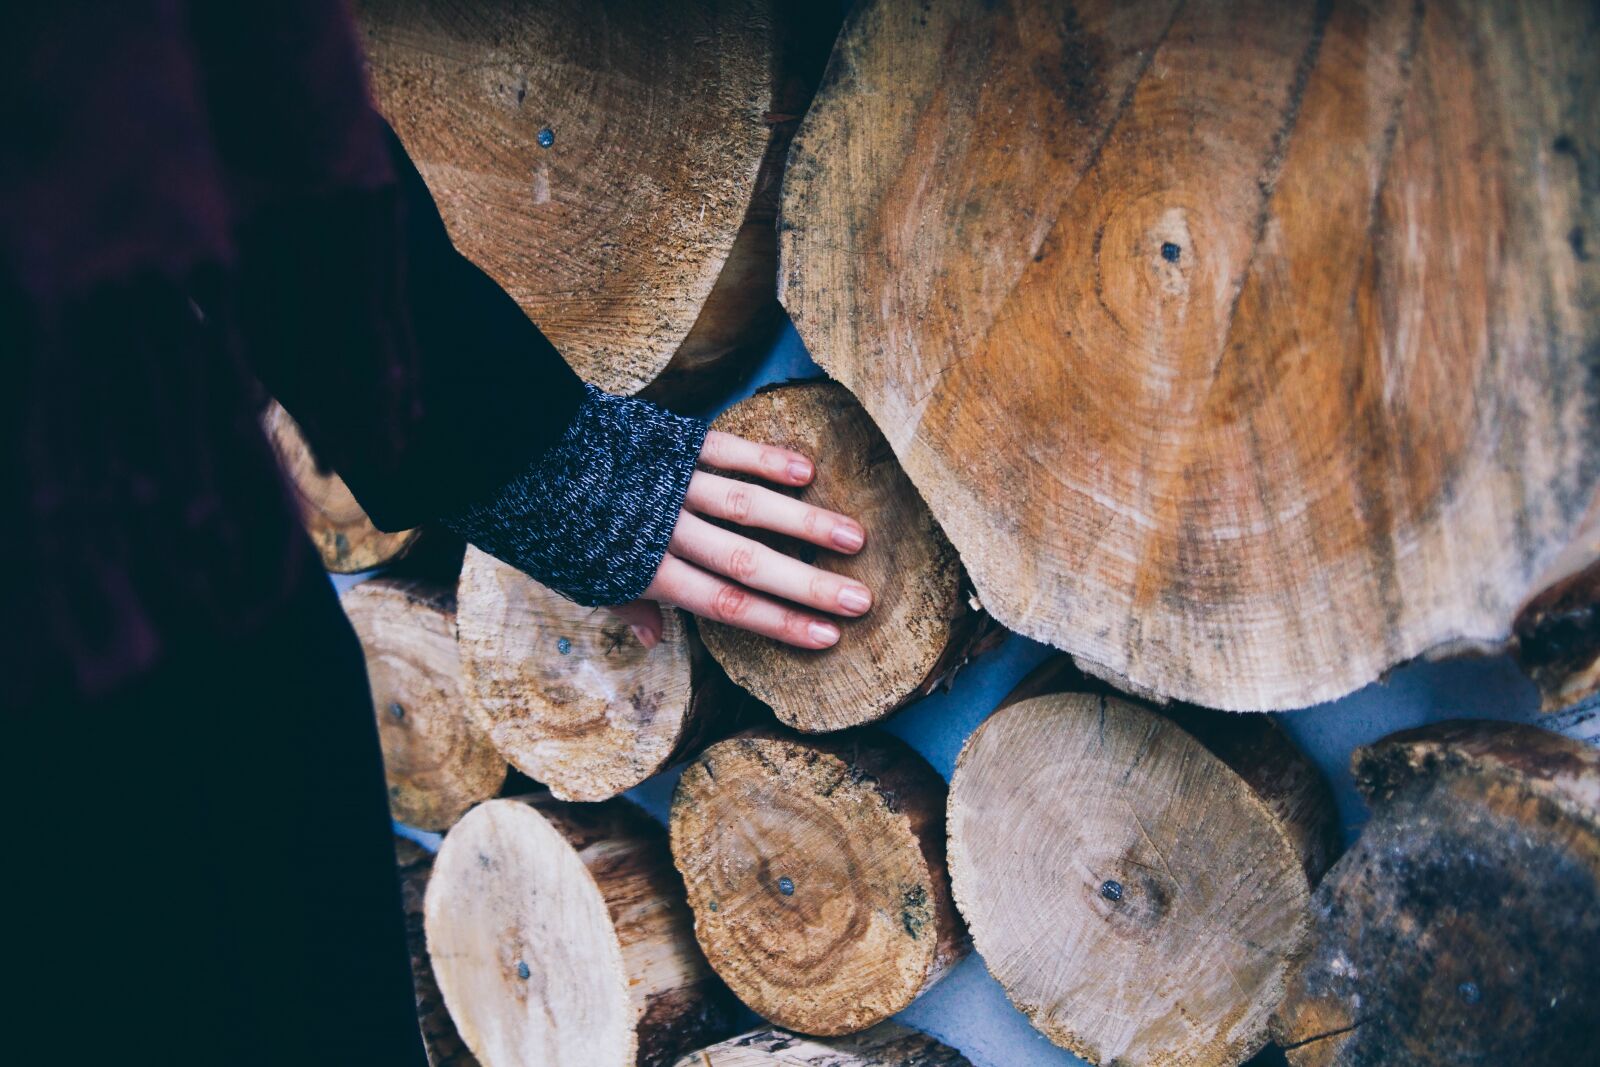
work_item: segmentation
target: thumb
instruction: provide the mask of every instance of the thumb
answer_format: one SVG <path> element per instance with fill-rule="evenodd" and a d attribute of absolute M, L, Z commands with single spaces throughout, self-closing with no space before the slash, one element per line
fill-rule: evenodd
<path fill-rule="evenodd" d="M 634 634 L 647 650 L 659 643 L 663 630 L 663 621 L 658 604 L 651 600 L 639 599 L 624 604 L 612 606 L 607 609 L 628 624 Z"/>

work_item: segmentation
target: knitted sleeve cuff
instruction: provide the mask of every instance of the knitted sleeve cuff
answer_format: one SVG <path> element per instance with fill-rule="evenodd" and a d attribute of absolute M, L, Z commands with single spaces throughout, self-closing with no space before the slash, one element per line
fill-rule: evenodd
<path fill-rule="evenodd" d="M 490 497 L 445 520 L 443 524 L 483 550 L 516 567 L 565 596 L 585 606 L 617 605 L 639 597 L 652 580 L 666 551 L 707 430 L 701 421 L 675 415 L 645 401 L 611 395 L 586 385 L 587 396 L 561 440 Z"/>

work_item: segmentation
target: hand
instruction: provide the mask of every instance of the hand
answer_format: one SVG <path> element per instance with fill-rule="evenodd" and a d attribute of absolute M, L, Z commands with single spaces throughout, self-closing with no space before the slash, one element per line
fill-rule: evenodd
<path fill-rule="evenodd" d="M 872 607 L 872 594 L 864 585 L 809 565 L 703 519 L 702 515 L 793 537 L 836 552 L 855 553 L 864 545 L 865 531 L 850 517 L 819 509 L 772 490 L 696 470 L 666 554 L 642 599 L 610 609 L 629 623 L 647 649 L 659 641 L 663 624 L 656 601 L 673 604 L 694 614 L 808 649 L 825 649 L 840 640 L 839 627 L 817 612 L 859 617 Z M 805 456 L 712 430 L 701 449 L 701 462 L 718 469 L 754 475 L 782 485 L 799 487 L 811 482 L 815 467 Z"/>

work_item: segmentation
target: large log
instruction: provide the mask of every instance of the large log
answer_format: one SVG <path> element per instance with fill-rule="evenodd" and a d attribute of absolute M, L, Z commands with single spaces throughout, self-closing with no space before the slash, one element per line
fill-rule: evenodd
<path fill-rule="evenodd" d="M 1236 1065 L 1265 1045 L 1269 1015 L 1282 997 L 1291 960 L 1307 941 L 1310 887 L 1329 862 L 1336 823 L 1328 786 L 1269 718 L 1188 709 L 1161 715 L 1105 695 L 1061 693 L 1031 678 L 967 740 L 954 773 L 949 800 L 950 863 L 956 901 L 990 970 L 1018 1008 L 1051 1040 L 1094 1064 Z"/>
<path fill-rule="evenodd" d="M 433 861 L 433 855 L 409 840 L 396 838 L 396 852 L 408 948 L 410 954 L 417 1012 L 429 1067 L 479 1067 L 478 1062 L 462 1042 L 440 994 L 427 951 L 424 927 L 424 901 Z"/>
<path fill-rule="evenodd" d="M 1600 767 L 1600 751 L 1570 739 L 1522 724 L 1459 721 L 1403 732 L 1355 753 L 1352 761 L 1358 784 L 1375 810 L 1355 847 L 1335 866 L 1314 896 L 1314 944 L 1273 1024 L 1293 1067 L 1408 1067 L 1412 1065 L 1513 1063 L 1535 1067 L 1595 1062 L 1600 1046 Z"/>
<path fill-rule="evenodd" d="M 947 972 L 966 950 L 965 932 L 951 902 L 944 857 L 943 780 L 917 754 L 895 738 L 870 732 L 825 739 L 752 731 L 711 746 L 684 771 L 672 800 L 670 825 L 673 858 L 685 880 L 698 938 L 712 966 L 740 999 L 768 1020 L 805 1034 L 836 1035 L 866 1029 L 903 1009 Z"/>
<path fill-rule="evenodd" d="M 263 426 L 276 453 L 281 468 L 294 493 L 301 521 L 321 556 L 325 568 L 336 573 L 357 573 L 400 559 L 413 547 L 421 532 L 415 529 L 390 533 L 377 530 L 338 474 L 318 463 L 297 424 L 282 406 L 273 400 L 262 417 Z"/>
<path fill-rule="evenodd" d="M 987 618 L 972 608 L 957 556 L 870 420 L 845 389 L 833 382 L 784 385 L 761 392 L 721 414 L 714 428 L 798 451 L 816 460 L 816 479 L 797 494 L 803 501 L 857 518 L 868 532 L 865 548 L 852 555 L 831 552 L 787 538 L 766 537 L 774 547 L 861 582 L 874 591 L 875 605 L 865 617 L 835 619 L 844 635 L 836 645 L 821 651 L 797 649 L 737 628 L 705 621 L 700 628 L 707 646 L 732 679 L 772 708 L 782 721 L 803 731 L 832 731 L 877 720 L 936 687 L 960 667 L 993 629 L 984 625 Z"/>
<path fill-rule="evenodd" d="M 507 761 L 564 800 L 599 801 L 623 792 L 692 752 L 710 736 L 734 729 L 751 708 L 750 699 L 728 682 L 677 610 L 663 607 L 663 633 L 657 646 L 646 650 L 623 621 L 605 610 L 580 607 L 484 552 L 469 547 L 458 587 L 460 652 L 469 711 Z"/>
<path fill-rule="evenodd" d="M 374 94 L 428 183 L 456 246 L 505 288 L 584 378 L 612 392 L 633 393 L 662 378 L 659 393 L 675 393 L 707 377 L 774 321 L 776 241 L 773 226 L 782 160 L 811 85 L 804 38 L 789 26 L 788 6 L 768 0 L 695 0 L 685 3 L 490 0 L 466 6 L 433 0 L 360 0 Z"/>
<path fill-rule="evenodd" d="M 589 1067 L 654 1067 L 670 1063 L 682 1052 L 728 1034 L 725 996 L 693 942 L 688 911 L 659 826 L 623 800 L 573 806 L 541 794 L 480 804 L 450 831 L 435 861 L 424 910 L 427 942 L 439 987 L 464 1041 L 485 1067 L 542 1067 L 571 1064 Z"/>
<path fill-rule="evenodd" d="M 475 804 L 498 795 L 507 775 L 507 763 L 469 713 L 462 690 L 453 598 L 450 593 L 415 581 L 381 578 L 360 583 L 345 592 L 340 600 L 362 645 L 378 725 L 391 811 L 397 820 L 423 830 L 440 831 L 449 827 Z"/>
<path fill-rule="evenodd" d="M 1600 144 L 1600 20 L 1587 0 L 1459 0 L 1428 4 L 1257 0 L 1029 2 L 875 0 L 850 20 L 792 150 L 780 222 L 780 295 L 814 358 L 862 400 L 957 548 L 987 609 L 1008 627 L 1056 645 L 1139 687 L 1216 708 L 1282 709 L 1334 698 L 1433 648 L 1500 643 L 1598 499 L 1600 423 L 1594 372 L 1600 337 L 1600 202 L 1592 178 Z"/>
<path fill-rule="evenodd" d="M 963 1055 L 916 1031 L 888 1022 L 851 1036 L 826 1039 L 805 1038 L 782 1030 L 758 1029 L 681 1058 L 673 1067 L 972 1067 Z"/>

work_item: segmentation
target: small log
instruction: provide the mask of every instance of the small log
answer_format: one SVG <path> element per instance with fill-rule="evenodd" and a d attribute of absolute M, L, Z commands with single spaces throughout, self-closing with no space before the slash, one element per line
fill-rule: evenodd
<path fill-rule="evenodd" d="M 424 928 L 424 901 L 433 861 L 431 853 L 407 839 L 396 837 L 396 855 L 419 1022 L 430 1067 L 479 1067 L 478 1062 L 462 1042 L 439 991 L 428 956 Z"/>
<path fill-rule="evenodd" d="M 824 1039 L 806 1038 L 783 1030 L 758 1029 L 683 1057 L 673 1067 L 972 1067 L 965 1056 L 916 1031 L 888 1021 L 855 1035 Z"/>
<path fill-rule="evenodd" d="M 675 609 L 663 607 L 663 636 L 655 648 L 646 650 L 623 621 L 607 611 L 579 606 L 484 552 L 469 547 L 458 586 L 460 652 L 470 713 L 513 766 L 547 787 L 560 799 L 595 802 L 615 796 L 675 762 L 716 732 L 732 730 L 751 706 L 749 699 L 728 681 Z"/>
<path fill-rule="evenodd" d="M 362 644 L 378 724 L 392 815 L 400 821 L 423 830 L 444 831 L 474 805 L 498 794 L 507 776 L 507 763 L 469 714 L 461 685 L 461 665 L 457 649 L 454 602 L 450 593 L 415 581 L 381 578 L 360 583 L 343 594 L 341 602 Z"/>
<path fill-rule="evenodd" d="M 505 288 L 584 378 L 611 392 L 634 393 L 659 380 L 651 396 L 677 398 L 723 376 L 751 341 L 777 321 L 775 212 L 781 166 L 827 46 L 796 51 L 789 7 L 766 0 L 696 0 L 668 5 L 632 0 L 596 5 L 567 0 L 488 0 L 468 8 L 435 0 L 359 0 L 375 97 L 427 181 L 456 246 Z"/>
<path fill-rule="evenodd" d="M 1305 944 L 1310 888 L 1329 860 L 1336 825 L 1331 793 L 1309 763 L 1269 718 L 1185 709 L 1162 715 L 1109 696 L 1054 692 L 1035 677 L 978 728 L 962 750 L 949 793 L 950 862 L 956 901 L 991 972 L 1020 1011 L 1052 1041 L 1094 1064 L 1236 1065 L 1266 1044 L 1269 1014 L 1282 996 L 1291 959 Z"/>
<path fill-rule="evenodd" d="M 866 1029 L 902 1010 L 943 976 L 967 949 L 965 932 L 951 902 L 944 856 L 943 780 L 914 751 L 893 737 L 866 732 L 826 740 L 754 730 L 711 746 L 683 772 L 671 804 L 672 854 L 687 887 L 698 939 L 714 969 L 745 1004 L 780 1026 L 807 1034 L 838 1035 Z"/>
<path fill-rule="evenodd" d="M 1547 712 L 1565 709 L 1600 691 L 1600 564 L 1594 564 L 1546 589 L 1523 609 L 1514 628 L 1513 656 L 1541 693 L 1541 708 Z"/>
<path fill-rule="evenodd" d="M 427 941 L 439 987 L 466 1045 L 488 1067 L 542 1067 L 553 1064 L 593 1067 L 655 1067 L 728 1032 L 725 996 L 694 943 L 681 883 L 672 869 L 661 827 L 621 799 L 595 805 L 568 805 L 544 793 L 491 801 L 475 808 L 449 833 L 435 861 L 425 909 Z"/>
<path fill-rule="evenodd" d="M 1594 367 L 1600 339 L 1599 42 L 1592 0 L 1456 0 L 1446 3 L 1123 0 L 867 0 L 850 17 L 790 154 L 780 221 L 780 297 L 815 360 L 863 402 L 962 557 L 985 608 L 1010 629 L 1074 653 L 1098 674 L 1168 698 L 1239 711 L 1296 708 L 1339 697 L 1432 650 L 1505 645 L 1520 607 L 1541 590 L 1544 564 L 1576 539 L 1600 491 L 1600 416 Z"/>
<path fill-rule="evenodd" d="M 399 560 L 413 547 L 422 531 L 416 529 L 387 533 L 377 530 L 338 474 L 319 464 L 296 423 L 283 407 L 273 400 L 262 417 L 262 425 L 278 457 L 280 466 L 295 495 L 301 520 L 318 551 L 327 570 L 336 573 L 356 573 Z"/>
<path fill-rule="evenodd" d="M 1329 873 L 1313 899 L 1313 945 L 1274 1021 L 1274 1035 L 1295 1067 L 1514 1063 L 1555 1067 L 1595 1061 L 1600 1042 L 1600 818 L 1600 750 L 1526 724 L 1458 720 L 1396 734 L 1356 753 L 1352 762 L 1358 785 L 1375 811 L 1356 844 Z"/>
<path fill-rule="evenodd" d="M 875 594 L 874 608 L 861 619 L 835 618 L 844 635 L 834 647 L 822 651 L 800 650 L 736 628 L 708 622 L 700 627 L 707 646 L 733 680 L 771 707 L 783 722 L 807 733 L 837 730 L 878 720 L 932 690 L 960 667 L 992 631 L 970 604 L 958 558 L 869 418 L 845 389 L 836 383 L 816 382 L 770 388 L 727 410 L 716 421 L 713 428 L 804 453 L 816 461 L 816 479 L 797 494 L 805 502 L 857 518 L 867 530 L 867 544 L 857 555 L 840 554 L 776 536 L 762 538 L 779 549 L 865 583 Z"/>

